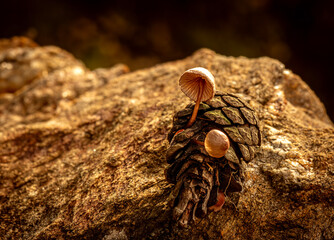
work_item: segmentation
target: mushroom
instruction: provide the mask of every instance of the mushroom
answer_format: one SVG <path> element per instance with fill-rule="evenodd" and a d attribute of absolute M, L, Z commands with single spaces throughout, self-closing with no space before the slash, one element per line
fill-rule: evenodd
<path fill-rule="evenodd" d="M 200 102 L 209 100 L 213 98 L 215 93 L 215 87 L 214 78 L 212 74 L 206 69 L 201 67 L 197 67 L 188 70 L 183 73 L 179 80 L 179 84 L 183 93 L 191 99 L 197 102 L 196 103 L 192 115 L 185 128 L 191 127 L 194 122 L 196 118 L 198 111 Z"/>
<path fill-rule="evenodd" d="M 209 131 L 206 136 L 205 138 L 204 145 L 205 149 L 210 156 L 216 158 L 220 158 L 224 156 L 227 152 L 230 146 L 230 142 L 229 139 L 226 134 L 221 131 L 217 129 L 212 129 L 214 130 Z"/>
<path fill-rule="evenodd" d="M 209 207 L 209 210 L 213 210 L 215 212 L 220 211 L 225 202 L 225 195 L 222 191 L 218 191 L 217 196 L 217 201 L 215 205 Z"/>

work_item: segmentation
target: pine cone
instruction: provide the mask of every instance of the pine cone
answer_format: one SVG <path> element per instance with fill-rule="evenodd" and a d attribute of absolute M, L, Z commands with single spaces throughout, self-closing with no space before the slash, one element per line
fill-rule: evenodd
<path fill-rule="evenodd" d="M 184 129 L 188 121 L 193 110 L 194 104 L 190 104 L 184 109 L 175 114 L 173 121 L 173 126 L 168 136 L 170 144 L 166 154 L 167 161 L 170 165 L 166 172 L 166 177 L 169 182 L 175 184 L 175 188 L 171 196 L 172 199 L 171 204 L 173 208 L 173 218 L 182 226 L 187 226 L 190 221 L 195 221 L 195 219 L 204 217 L 210 210 L 217 211 L 222 207 L 225 201 L 225 197 L 232 192 L 240 192 L 242 188 L 240 176 L 240 161 L 244 161 L 248 162 L 253 159 L 257 149 L 261 144 L 261 135 L 259 125 L 259 121 L 253 109 L 245 102 L 235 95 L 220 92 L 216 92 L 215 97 L 206 103 L 201 103 L 196 121 L 191 127 Z M 217 129 L 225 133 L 229 138 L 231 145 L 225 156 L 218 158 L 211 157 L 207 152 L 202 144 L 208 132 L 213 129 Z"/>

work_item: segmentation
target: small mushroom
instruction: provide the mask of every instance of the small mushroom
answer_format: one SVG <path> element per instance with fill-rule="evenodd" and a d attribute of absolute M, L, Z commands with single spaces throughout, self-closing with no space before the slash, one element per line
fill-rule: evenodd
<path fill-rule="evenodd" d="M 209 210 L 213 210 L 215 212 L 220 211 L 225 202 L 225 195 L 222 191 L 218 191 L 217 197 L 217 201 L 215 205 L 209 207 Z"/>
<path fill-rule="evenodd" d="M 192 115 L 185 128 L 191 127 L 194 122 L 196 118 L 198 112 L 199 106 L 201 101 L 205 101 L 209 100 L 213 98 L 215 93 L 215 87 L 214 78 L 212 74 L 206 69 L 201 67 L 197 67 L 188 70 L 184 72 L 180 78 L 179 83 L 181 89 L 185 95 L 196 102 Z"/>
<path fill-rule="evenodd" d="M 222 157 L 226 154 L 230 146 L 230 142 L 229 139 L 226 134 L 221 131 L 217 129 L 213 129 L 207 133 L 204 143 L 205 149 L 211 157 L 217 158 L 221 158 Z"/>

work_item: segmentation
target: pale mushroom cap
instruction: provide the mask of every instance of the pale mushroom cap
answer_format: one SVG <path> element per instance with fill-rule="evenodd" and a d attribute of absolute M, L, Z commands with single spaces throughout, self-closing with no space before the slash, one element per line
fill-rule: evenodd
<path fill-rule="evenodd" d="M 214 129 L 207 133 L 204 143 L 205 148 L 209 155 L 216 158 L 220 158 L 224 156 L 227 152 L 228 148 L 230 147 L 230 143 L 229 139 L 226 134 L 219 130 L 215 129 Z"/>
<path fill-rule="evenodd" d="M 210 71 L 204 68 L 200 67 L 196 67 L 188 70 L 184 72 L 180 78 L 179 83 L 180 87 L 184 94 L 190 98 L 195 101 L 197 100 L 200 88 L 199 83 L 201 79 L 205 80 L 204 89 L 202 97 L 200 101 L 206 101 L 214 97 L 215 91 L 215 85 L 214 78 Z"/>

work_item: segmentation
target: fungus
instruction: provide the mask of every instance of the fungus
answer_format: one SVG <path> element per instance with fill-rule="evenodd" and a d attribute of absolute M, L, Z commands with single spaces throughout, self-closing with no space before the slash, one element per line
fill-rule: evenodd
<path fill-rule="evenodd" d="M 214 78 L 212 74 L 206 69 L 201 67 L 197 67 L 188 70 L 184 72 L 180 78 L 179 82 L 182 92 L 191 99 L 196 102 L 192 115 L 185 128 L 191 127 L 194 122 L 196 118 L 198 112 L 199 106 L 201 101 L 205 101 L 209 100 L 213 98 L 215 93 L 215 87 Z"/>
<path fill-rule="evenodd" d="M 209 207 L 209 210 L 213 210 L 215 212 L 220 211 L 225 202 L 225 195 L 222 191 L 218 191 L 217 196 L 217 201 L 215 205 Z"/>
<path fill-rule="evenodd" d="M 214 129 L 207 133 L 204 143 L 205 148 L 208 153 L 211 157 L 220 158 L 224 156 L 227 152 L 230 146 L 230 142 L 229 139 L 226 134 L 219 130 L 215 129 Z"/>

